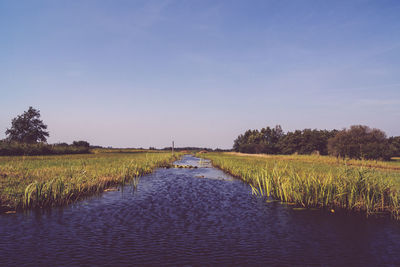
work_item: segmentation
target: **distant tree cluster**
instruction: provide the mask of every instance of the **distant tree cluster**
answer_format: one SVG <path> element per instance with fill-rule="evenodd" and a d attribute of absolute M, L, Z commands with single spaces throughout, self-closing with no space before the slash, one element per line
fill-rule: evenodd
<path fill-rule="evenodd" d="M 400 155 L 400 137 L 395 137 L 387 138 L 385 133 L 378 129 L 372 129 L 367 126 L 358 125 L 352 126 L 348 129 L 339 130 L 327 130 L 307 129 L 284 133 L 280 125 L 278 125 L 273 128 L 267 127 L 260 130 L 248 130 L 243 134 L 239 135 L 234 141 L 233 149 L 238 152 L 247 153 L 286 154 L 310 154 L 314 153 L 324 155 L 333 155 L 339 157 L 345 157 L 363 159 L 380 159 L 387 160 L 396 155 Z"/>
<path fill-rule="evenodd" d="M 377 159 L 390 160 L 390 158 L 396 154 L 395 148 L 389 141 L 384 132 L 378 129 L 372 129 L 367 126 L 359 125 L 354 125 L 337 133 L 333 138 L 329 139 L 328 144 L 328 148 L 329 154 L 336 156 L 363 159 Z"/>
<path fill-rule="evenodd" d="M 278 154 L 282 152 L 279 146 L 280 139 L 281 141 L 285 135 L 280 125 L 278 125 L 274 128 L 267 127 L 260 130 L 248 130 L 243 134 L 238 136 L 238 137 L 234 142 L 233 149 L 238 152 L 249 153 L 255 153 Z"/>
<path fill-rule="evenodd" d="M 297 130 L 293 132 L 289 132 L 280 140 L 279 145 L 280 149 L 283 154 L 291 154 L 295 153 L 302 154 L 308 154 L 315 153 L 323 155 L 327 155 L 328 153 L 327 144 L 329 139 L 334 137 L 338 131 L 334 130 L 329 131 L 327 130 L 317 130 L 305 129 L 301 131 Z"/>

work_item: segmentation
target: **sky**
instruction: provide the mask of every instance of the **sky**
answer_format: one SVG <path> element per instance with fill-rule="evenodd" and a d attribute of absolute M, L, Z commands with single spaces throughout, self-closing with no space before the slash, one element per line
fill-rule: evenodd
<path fill-rule="evenodd" d="M 50 133 L 49 143 L 86 140 L 95 145 L 119 147 L 167 147 L 174 139 L 176 146 L 198 146 L 216 148 L 231 148 L 235 138 L 246 130 L 279 125 L 286 131 L 309 128 L 326 129 L 341 129 L 351 125 L 360 124 L 381 129 L 389 136 L 400 136 L 400 1 L 317 1 L 254 0 L 250 1 L 185 0 L 173 1 L 110 1 L 26 1 L 0 0 L 0 139 L 5 138 L 5 130 L 11 126 L 11 120 L 32 106 L 40 110 L 42 118 Z"/>

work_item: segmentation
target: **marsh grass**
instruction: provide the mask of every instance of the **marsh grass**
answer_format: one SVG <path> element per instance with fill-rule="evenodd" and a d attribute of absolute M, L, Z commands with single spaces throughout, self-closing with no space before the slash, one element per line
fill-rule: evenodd
<path fill-rule="evenodd" d="M 0 157 L 0 207 L 3 211 L 19 209 L 38 208 L 68 204 L 89 195 L 99 193 L 112 186 L 133 182 L 137 187 L 138 177 L 151 172 L 156 168 L 169 166 L 179 155 L 171 155 L 171 153 L 143 152 L 134 153 L 101 153 L 82 155 L 44 156 L 14 157 Z"/>
<path fill-rule="evenodd" d="M 250 184 L 253 194 L 282 201 L 282 202 L 295 204 L 299 207 L 325 207 L 332 210 L 341 209 L 364 212 L 368 215 L 375 213 L 390 213 L 394 218 L 400 219 L 400 200 L 399 196 L 400 180 L 400 172 L 395 169 L 388 169 L 369 167 L 370 163 L 358 162 L 354 161 L 350 165 L 346 161 L 334 163 L 335 158 L 319 156 L 267 156 L 263 157 L 257 156 L 241 155 L 230 153 L 207 153 L 199 156 L 212 160 L 213 165 Z M 375 166 L 384 166 L 379 162 L 374 162 Z"/>
<path fill-rule="evenodd" d="M 337 166 L 340 165 L 345 165 L 350 166 L 371 168 L 375 169 L 390 170 L 396 170 L 400 171 L 400 158 L 396 157 L 392 158 L 391 161 L 365 160 L 361 160 L 335 157 L 331 156 L 313 155 L 295 155 L 297 154 L 289 155 L 280 155 L 258 154 L 250 154 L 234 152 L 227 152 L 226 154 L 239 156 L 246 157 L 269 158 L 270 159 L 284 161 L 293 161 L 297 162 L 325 164 Z"/>

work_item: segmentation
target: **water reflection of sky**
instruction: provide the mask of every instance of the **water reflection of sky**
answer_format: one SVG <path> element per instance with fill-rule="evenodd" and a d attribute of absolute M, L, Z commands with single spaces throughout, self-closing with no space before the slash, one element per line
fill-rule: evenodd
<path fill-rule="evenodd" d="M 189 169 L 192 173 L 194 177 L 198 178 L 209 179 L 215 179 L 220 180 L 233 181 L 234 179 L 233 177 L 229 175 L 218 169 L 212 167 L 211 161 L 206 159 L 197 158 L 189 155 L 185 155 L 183 158 L 175 162 L 174 164 L 180 166 L 195 166 L 199 168 Z"/>

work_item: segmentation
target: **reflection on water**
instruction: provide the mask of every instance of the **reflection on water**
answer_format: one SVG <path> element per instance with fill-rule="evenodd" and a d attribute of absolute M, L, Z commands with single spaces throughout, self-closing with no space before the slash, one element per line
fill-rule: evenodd
<path fill-rule="evenodd" d="M 20 213 L 12 215 L 0 215 L 0 266 L 36 266 L 105 265 L 109 266 L 176 265 L 214 265 L 218 264 L 290 266 L 294 265 L 357 266 L 399 265 L 400 259 L 400 223 L 386 219 L 368 219 L 355 215 L 342 216 L 321 211 L 297 211 L 275 202 L 268 203 L 251 195 L 249 186 L 213 168 L 185 169 L 161 169 L 150 175 L 141 178 L 136 190 L 131 186 L 126 186 L 120 191 L 108 192 L 64 208 L 55 208 L 49 211 Z M 187 156 L 177 163 L 202 167 L 197 158 Z"/>

